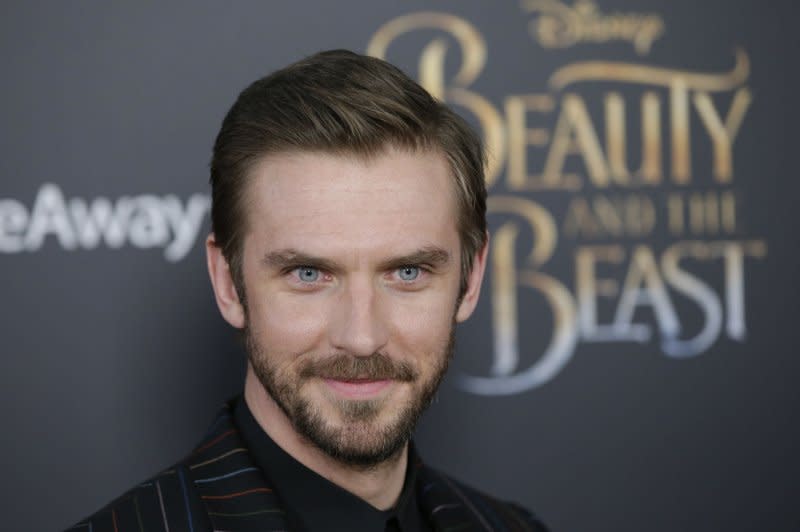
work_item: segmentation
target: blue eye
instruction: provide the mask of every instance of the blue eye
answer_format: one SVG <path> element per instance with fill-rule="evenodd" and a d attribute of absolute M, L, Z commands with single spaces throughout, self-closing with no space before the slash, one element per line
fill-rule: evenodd
<path fill-rule="evenodd" d="M 315 282 L 319 279 L 320 273 L 318 269 L 311 267 L 304 266 L 296 269 L 297 276 L 301 281 L 309 283 Z"/>
<path fill-rule="evenodd" d="M 416 266 L 404 266 L 398 269 L 398 275 L 401 280 L 406 281 L 412 281 L 418 278 L 420 273 L 420 268 Z"/>

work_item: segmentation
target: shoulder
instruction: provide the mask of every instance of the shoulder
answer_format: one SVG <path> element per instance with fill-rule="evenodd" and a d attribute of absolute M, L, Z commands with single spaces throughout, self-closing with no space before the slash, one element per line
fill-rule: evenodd
<path fill-rule="evenodd" d="M 540 532 L 548 531 L 544 524 L 533 512 L 521 505 L 514 502 L 504 501 L 496 498 L 455 480 L 450 479 L 474 505 L 482 509 L 485 514 L 495 520 L 503 522 L 513 530 L 520 530 Z"/>
<path fill-rule="evenodd" d="M 523 532 L 548 532 L 547 526 L 532 512 L 519 504 L 498 499 L 427 466 L 423 466 L 421 474 L 424 483 L 423 490 L 438 491 L 438 495 L 433 493 L 430 497 L 439 498 L 441 507 L 463 505 L 463 511 L 469 514 L 488 530 Z"/>
<path fill-rule="evenodd" d="M 228 436 L 230 441 L 222 442 L 225 449 L 237 446 L 239 440 L 232 436 L 237 432 L 231 420 L 231 409 L 234 399 L 224 405 L 201 442 L 181 461 L 132 488 L 80 522 L 67 529 L 71 532 L 113 532 L 128 530 L 211 530 L 209 518 L 197 486 L 198 481 L 193 474 L 207 456 L 208 449 Z"/>
<path fill-rule="evenodd" d="M 192 487 L 188 469 L 184 463 L 179 463 L 132 488 L 106 505 L 101 509 L 66 530 L 70 531 L 113 532 L 120 530 L 202 530 L 208 526 L 202 526 L 206 515 L 202 508 L 202 503 Z"/>

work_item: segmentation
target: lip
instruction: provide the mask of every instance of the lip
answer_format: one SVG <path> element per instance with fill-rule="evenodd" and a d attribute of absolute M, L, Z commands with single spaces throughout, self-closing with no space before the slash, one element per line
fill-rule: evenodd
<path fill-rule="evenodd" d="M 367 399 L 375 397 L 391 385 L 393 381 L 389 379 L 379 380 L 356 380 L 346 381 L 330 379 L 324 379 L 324 382 L 338 394 L 351 399 Z"/>

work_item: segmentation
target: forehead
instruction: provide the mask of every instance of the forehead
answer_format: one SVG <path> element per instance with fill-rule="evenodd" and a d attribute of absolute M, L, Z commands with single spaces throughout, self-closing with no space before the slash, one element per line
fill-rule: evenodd
<path fill-rule="evenodd" d="M 271 154 L 263 158 L 251 173 L 246 196 L 245 214 L 247 218 L 248 234 L 262 246 L 270 248 L 289 247 L 324 253 L 387 251 L 431 245 L 446 246 L 458 241 L 456 225 L 457 211 L 454 184 L 446 157 L 439 151 L 411 151 L 388 148 L 383 152 L 369 158 L 317 152 L 294 152 Z"/>

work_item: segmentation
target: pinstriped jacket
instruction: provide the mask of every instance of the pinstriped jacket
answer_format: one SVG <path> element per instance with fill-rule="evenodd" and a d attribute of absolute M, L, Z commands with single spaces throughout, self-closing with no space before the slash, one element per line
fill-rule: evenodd
<path fill-rule="evenodd" d="M 289 530 L 278 499 L 261 470 L 256 466 L 233 421 L 229 403 L 223 408 L 204 439 L 186 459 L 126 493 L 95 514 L 68 529 L 72 532 L 138 532 L 163 531 L 167 532 L 278 531 Z M 521 531 L 546 532 L 545 526 L 524 508 L 493 499 L 451 479 L 419 462 L 417 478 L 417 490 L 420 508 L 437 531 L 489 531 L 502 532 Z"/>

